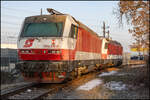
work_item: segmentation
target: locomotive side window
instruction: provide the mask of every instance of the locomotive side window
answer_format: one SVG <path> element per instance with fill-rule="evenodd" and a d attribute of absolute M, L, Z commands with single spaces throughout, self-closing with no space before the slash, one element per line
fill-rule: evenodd
<path fill-rule="evenodd" d="M 108 43 L 105 43 L 105 49 L 109 48 L 108 47 Z"/>
<path fill-rule="evenodd" d="M 24 28 L 21 34 L 21 37 L 58 37 L 62 36 L 63 24 L 62 22 L 56 22 L 58 23 L 50 22 L 47 22 L 43 23 L 25 23 Z"/>
<path fill-rule="evenodd" d="M 77 26 L 73 25 L 71 25 L 71 29 L 69 35 L 69 37 L 73 38 L 77 38 L 78 28 Z"/>

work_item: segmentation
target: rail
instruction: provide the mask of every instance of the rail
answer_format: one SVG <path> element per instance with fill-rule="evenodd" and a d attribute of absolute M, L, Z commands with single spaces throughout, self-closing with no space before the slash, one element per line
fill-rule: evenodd
<path fill-rule="evenodd" d="M 25 91 L 19 94 L 13 95 L 15 96 L 11 96 L 7 99 L 32 99 L 30 100 L 38 99 L 43 96 L 47 94 L 51 91 L 53 90 L 51 89 L 52 90 L 40 89 L 36 90 L 38 89 L 34 89 L 31 91 Z"/>
<path fill-rule="evenodd" d="M 34 86 L 35 85 L 39 83 L 34 82 L 36 83 L 31 82 L 33 83 L 30 83 L 22 85 L 17 86 L 13 88 L 5 89 L 1 90 L 1 99 L 6 96 L 17 91 L 30 87 Z"/>

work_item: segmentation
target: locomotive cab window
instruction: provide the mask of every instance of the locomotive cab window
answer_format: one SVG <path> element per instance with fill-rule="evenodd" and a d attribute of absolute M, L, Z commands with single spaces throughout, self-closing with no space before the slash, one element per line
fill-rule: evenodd
<path fill-rule="evenodd" d="M 58 37 L 62 36 L 63 24 L 62 22 L 56 22 L 58 23 L 50 22 L 44 22 L 40 23 L 25 23 L 23 30 L 21 34 L 21 37 Z"/>
<path fill-rule="evenodd" d="M 77 37 L 78 31 L 78 27 L 74 25 L 71 25 L 71 29 L 69 35 L 69 37 L 74 38 L 76 39 Z"/>

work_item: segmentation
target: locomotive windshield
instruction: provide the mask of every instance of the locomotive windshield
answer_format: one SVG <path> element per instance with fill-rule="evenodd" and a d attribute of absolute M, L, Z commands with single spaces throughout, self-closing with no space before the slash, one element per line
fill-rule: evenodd
<path fill-rule="evenodd" d="M 62 22 L 56 22 L 58 23 L 50 22 L 46 22 L 42 23 L 25 23 L 24 28 L 22 32 L 21 37 L 58 37 L 62 36 L 63 24 Z"/>

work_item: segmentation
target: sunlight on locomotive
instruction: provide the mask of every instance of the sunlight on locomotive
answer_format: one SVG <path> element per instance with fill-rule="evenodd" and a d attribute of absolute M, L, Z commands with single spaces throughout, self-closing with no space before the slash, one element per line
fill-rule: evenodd
<path fill-rule="evenodd" d="M 21 29 L 21 33 L 18 39 L 17 44 L 18 50 L 18 54 L 20 62 L 16 66 L 22 73 L 27 81 L 32 81 L 36 79 L 41 82 L 52 83 L 60 83 L 64 81 L 69 79 L 73 79 L 79 77 L 84 74 L 86 74 L 95 70 L 100 71 L 99 68 L 105 66 L 110 67 L 114 66 L 116 67 L 122 65 L 122 57 L 123 47 L 118 41 L 110 39 L 104 36 L 100 36 L 95 32 L 81 22 L 76 20 L 75 18 L 68 14 L 63 14 L 58 12 L 53 9 L 47 9 L 50 15 L 44 15 L 30 16 L 25 18 L 23 25 Z M 112 67 L 109 71 L 114 70 L 118 70 Z"/>

